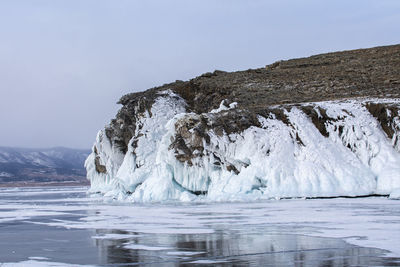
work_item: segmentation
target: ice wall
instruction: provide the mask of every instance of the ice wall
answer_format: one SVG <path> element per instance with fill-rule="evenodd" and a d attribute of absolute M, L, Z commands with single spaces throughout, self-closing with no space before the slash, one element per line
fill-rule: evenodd
<path fill-rule="evenodd" d="M 136 133 L 129 143 L 128 150 L 125 154 L 111 144 L 103 130 L 99 132 L 92 152 L 85 164 L 91 184 L 90 192 L 98 192 L 117 199 L 132 201 L 154 201 L 177 200 L 186 201 L 207 199 L 219 201 L 246 200 L 266 198 L 351 196 L 378 194 L 387 195 L 400 188 L 400 116 L 399 112 L 400 100 L 364 99 L 341 101 L 334 101 L 272 107 L 284 114 L 284 119 L 271 112 L 266 115 L 257 117 L 259 124 L 235 133 L 216 133 L 214 124 L 216 116 L 223 115 L 227 116 L 231 112 L 239 110 L 235 103 L 212 110 L 208 113 L 198 114 L 186 112 L 184 100 L 170 91 L 157 98 L 149 111 L 137 122 Z M 210 127 L 207 131 L 207 138 L 196 140 L 195 128 L 188 130 L 194 134 L 182 140 L 189 146 L 192 141 L 202 148 L 191 151 L 190 160 L 178 160 L 177 154 L 189 152 L 172 149 L 171 144 L 177 137 L 177 125 L 183 121 L 197 121 L 204 118 L 208 120 Z M 370 103 L 394 106 L 398 109 L 385 109 L 390 120 L 382 123 L 376 114 L 372 114 Z M 105 166 L 101 171 L 98 166 Z M 385 127 L 392 129 L 389 133 Z"/>

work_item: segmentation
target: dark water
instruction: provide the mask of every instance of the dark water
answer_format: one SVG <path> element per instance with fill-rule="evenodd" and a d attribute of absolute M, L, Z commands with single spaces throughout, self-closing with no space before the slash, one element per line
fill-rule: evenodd
<path fill-rule="evenodd" d="M 247 229 L 237 230 L 227 228 L 218 230 L 213 233 L 201 234 L 156 234 L 104 229 L 72 229 L 36 224 L 56 220 L 80 220 L 87 211 L 83 210 L 79 211 L 74 211 L 64 215 L 37 217 L 26 220 L 0 223 L 0 263 L 25 261 L 30 257 L 46 257 L 52 262 L 60 262 L 70 264 L 86 264 L 110 266 L 135 266 L 139 265 L 148 266 L 245 266 L 400 266 L 399 258 L 384 257 L 385 251 L 379 249 L 367 248 L 351 245 L 340 239 L 313 237 L 296 234 L 295 227 L 292 234 L 268 234 L 268 229 L 251 226 Z M 76 198 L 85 197 L 84 192 L 48 194 L 29 196 L 2 196 L 0 191 L 0 201 L 19 201 L 30 200 L 38 205 L 50 199 L 56 201 L 67 196 Z M 126 235 L 127 238 L 117 239 L 96 239 L 92 236 L 103 236 L 107 234 L 113 234 Z M 128 243 L 141 245 L 147 244 L 151 249 L 138 247 L 131 249 L 124 245 Z M 74 204 L 64 200 L 59 200 L 65 205 Z M 0 208 L 0 212 L 8 211 Z"/>

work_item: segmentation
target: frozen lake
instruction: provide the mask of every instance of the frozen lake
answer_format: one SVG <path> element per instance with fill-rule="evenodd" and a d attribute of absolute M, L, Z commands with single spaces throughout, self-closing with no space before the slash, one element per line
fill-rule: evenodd
<path fill-rule="evenodd" d="M 155 204 L 124 204 L 111 202 L 105 203 L 102 199 L 86 195 L 87 188 L 62 187 L 56 188 L 40 188 L 0 189 L 0 266 L 69 266 L 73 264 L 101 266 L 187 266 L 191 265 L 202 266 L 211 265 L 220 266 L 400 266 L 400 201 L 385 198 L 327 199 L 304 200 L 300 199 L 234 203 L 177 203 Z"/>

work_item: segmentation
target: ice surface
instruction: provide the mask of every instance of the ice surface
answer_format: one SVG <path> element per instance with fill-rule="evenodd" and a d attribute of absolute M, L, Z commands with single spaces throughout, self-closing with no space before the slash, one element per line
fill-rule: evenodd
<path fill-rule="evenodd" d="M 400 256 L 400 208 L 398 201 L 382 197 L 359 198 L 351 199 L 342 198 L 328 199 L 290 199 L 243 202 L 192 203 L 172 202 L 163 204 L 157 203 L 150 204 L 138 203 L 133 204 L 94 202 L 86 197 L 73 199 L 83 190 L 78 188 L 74 194 L 72 189 L 64 190 L 71 193 L 71 199 L 65 199 L 62 190 L 54 190 L 63 201 L 57 202 L 45 200 L 56 200 L 55 196 L 51 194 L 36 195 L 34 202 L 21 201 L 21 198 L 30 199 L 24 193 L 27 189 L 0 190 L 0 219 L 8 218 L 15 216 L 14 220 L 20 222 L 0 224 L 7 225 L 39 226 L 58 227 L 52 229 L 71 229 L 67 231 L 88 229 L 95 242 L 120 243 L 121 249 L 140 250 L 144 253 L 159 253 L 166 257 L 189 261 L 203 260 L 212 261 L 227 260 L 207 254 L 203 258 L 202 251 L 210 251 L 210 248 L 184 246 L 180 247 L 174 246 L 175 242 L 186 240 L 185 233 L 195 234 L 209 241 L 210 236 L 227 235 L 236 236 L 241 233 L 245 236 L 243 240 L 249 239 L 249 243 L 237 243 L 241 252 L 240 246 L 256 246 L 263 243 L 266 235 L 285 236 L 293 235 L 338 238 L 363 247 L 380 248 L 390 251 L 390 256 Z M 25 256 L 27 260 L 1 264 L 0 266 L 72 266 L 50 256 L 48 260 L 38 258 L 41 254 L 36 251 Z M 301 239 L 283 239 L 274 244 L 284 245 L 295 240 L 301 243 Z M 64 238 L 57 238 L 57 242 L 69 242 Z M 281 257 L 287 257 L 286 251 L 282 250 Z M 255 252 L 266 252 L 262 247 Z M 3 194 L 14 192 L 14 196 Z M 225 249 L 231 248 L 230 242 Z M 33 190 L 39 194 L 40 189 Z M 308 242 L 307 237 L 303 242 Z"/>
<path fill-rule="evenodd" d="M 166 253 L 168 254 L 166 255 L 181 256 L 190 256 L 197 255 L 205 253 L 205 252 L 188 251 L 171 251 Z"/>
<path fill-rule="evenodd" d="M 146 250 L 153 251 L 166 250 L 173 249 L 170 247 L 163 247 L 151 246 L 136 244 L 127 244 L 123 247 L 127 249 L 138 250 Z"/>
<path fill-rule="evenodd" d="M 56 262 L 45 261 L 39 260 L 26 260 L 28 261 L 23 261 L 12 263 L 0 263 L 0 266 L 3 267 L 36 267 L 40 266 L 45 267 L 69 267 L 74 266 L 78 267 L 82 266 L 89 267 L 93 266 L 94 267 L 94 265 L 88 265 L 72 264 Z"/>
<path fill-rule="evenodd" d="M 197 264 L 212 264 L 225 263 L 228 261 L 222 260 L 198 260 L 194 261 L 188 263 Z"/>
<path fill-rule="evenodd" d="M 381 197 L 346 199 L 342 198 L 330 199 L 313 199 L 309 200 L 295 199 L 270 200 L 247 202 L 192 203 L 144 204 L 126 205 L 114 203 L 94 202 L 84 198 L 79 201 L 73 199 L 67 204 L 40 200 L 41 204 L 26 202 L 20 202 L 19 197 L 25 195 L 23 191 L 14 191 L 17 200 L 0 201 L 0 221 L 24 221 L 29 223 L 60 227 L 71 229 L 104 229 L 126 231 L 126 234 L 105 234 L 100 237 L 109 238 L 132 238 L 132 233 L 139 235 L 148 233 L 155 234 L 202 234 L 213 233 L 221 229 L 228 229 L 232 230 L 249 229 L 271 233 L 292 234 L 294 228 L 298 234 L 326 237 L 342 238 L 353 244 L 364 246 L 381 248 L 390 251 L 395 255 L 400 256 L 400 208 L 398 200 L 393 200 Z M 70 216 L 79 216 L 78 219 L 69 219 Z M 8 190 L 0 193 L 0 198 L 3 193 L 12 192 Z M 62 191 L 55 191 L 62 195 Z M 150 244 L 138 244 L 148 246 Z M 99 237 L 98 233 L 94 238 Z"/>
<path fill-rule="evenodd" d="M 51 260 L 49 258 L 43 257 L 37 257 L 33 256 L 28 258 L 31 260 Z"/>
<path fill-rule="evenodd" d="M 345 196 L 357 196 L 375 194 L 389 195 L 400 186 L 400 142 L 395 143 L 395 138 L 400 137 L 400 113 L 395 119 L 394 135 L 392 140 L 387 137 L 380 124 L 369 112 L 364 105 L 368 102 L 388 102 L 399 105 L 400 99 L 360 99 L 344 101 L 335 101 L 303 104 L 303 106 L 311 106 L 319 115 L 323 109 L 329 118 L 324 125 L 329 137 L 323 136 L 310 119 L 298 106 L 285 111 L 290 123 L 288 124 L 278 119 L 271 113 L 269 117 L 258 117 L 262 127 L 250 127 L 241 133 L 219 136 L 210 131 L 210 144 L 204 143 L 204 157 L 193 159 L 193 166 L 179 162 L 170 148 L 171 141 L 175 135 L 175 123 L 184 118 L 199 116 L 193 113 L 185 113 L 185 102 L 171 91 L 165 91 L 154 103 L 149 113 L 136 123 L 142 125 L 135 152 L 131 143 L 125 156 L 110 144 L 103 131 L 98 134 L 96 145 L 100 162 L 107 167 L 107 174 L 96 173 L 94 163 L 95 153 L 93 152 L 86 162 L 92 192 L 100 192 L 111 199 L 115 199 L 136 202 L 153 202 L 169 200 L 190 201 L 241 201 L 261 199 L 296 197 Z M 236 108 L 236 102 L 227 107 L 223 101 L 219 108 L 202 115 L 213 116 L 219 112 Z M 219 155 L 223 166 L 214 165 L 214 155 Z M 226 167 L 228 163 L 234 166 L 240 173 L 235 173 Z M 195 196 L 194 191 L 206 192 L 205 196 Z"/>
<path fill-rule="evenodd" d="M 400 188 L 396 188 L 398 189 L 393 190 L 390 195 L 389 198 L 392 199 L 399 199 L 400 201 Z"/>
<path fill-rule="evenodd" d="M 92 236 L 93 239 L 109 239 L 116 240 L 123 239 L 127 239 L 137 237 L 140 235 L 121 234 L 104 234 L 106 235 L 102 235 Z"/>

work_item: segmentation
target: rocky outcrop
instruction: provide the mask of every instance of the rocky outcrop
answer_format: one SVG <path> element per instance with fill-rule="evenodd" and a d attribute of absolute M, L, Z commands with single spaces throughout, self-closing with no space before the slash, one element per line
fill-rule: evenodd
<path fill-rule="evenodd" d="M 119 101 L 122 106 L 115 119 L 103 130 L 99 132 L 93 151 L 86 164 L 93 191 L 97 191 L 121 198 L 130 198 L 137 201 L 155 201 L 169 199 L 191 199 L 195 196 L 216 199 L 231 199 L 239 195 L 262 197 L 289 197 L 382 194 L 389 194 L 391 189 L 400 186 L 400 118 L 400 45 L 332 53 L 274 63 L 263 68 L 229 73 L 221 71 L 207 73 L 188 81 L 178 81 L 142 92 L 125 95 Z"/>

